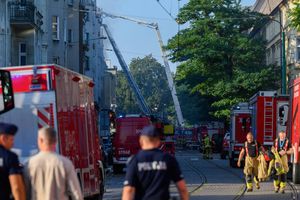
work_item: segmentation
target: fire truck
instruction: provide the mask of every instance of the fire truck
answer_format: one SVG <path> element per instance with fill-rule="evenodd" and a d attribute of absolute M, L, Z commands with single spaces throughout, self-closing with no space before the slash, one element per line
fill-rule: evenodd
<path fill-rule="evenodd" d="M 29 157 L 38 151 L 37 140 L 37 133 L 39 128 L 46 126 L 54 127 L 57 131 L 58 135 L 58 139 L 57 152 L 67 157 L 73 162 L 85 197 L 101 198 L 104 191 L 104 172 L 98 134 L 96 110 L 94 105 L 93 88 L 94 84 L 91 79 L 62 67 L 55 65 L 39 65 L 35 66 L 9 67 L 4 69 L 10 71 L 11 75 L 15 102 L 15 108 L 9 112 L 5 113 L 0 116 L 0 121 L 12 123 L 16 124 L 19 128 L 19 133 L 15 139 L 14 151 L 19 155 L 21 161 L 25 162 Z"/>
<path fill-rule="evenodd" d="M 174 127 L 171 125 L 164 125 L 163 122 L 152 117 L 140 115 L 125 115 L 127 116 L 116 118 L 116 131 L 113 137 L 113 169 L 114 173 L 118 173 L 122 172 L 127 162 L 129 157 L 136 154 L 140 150 L 139 137 L 141 131 L 144 127 L 151 124 L 155 126 L 160 133 L 161 137 L 161 145 L 160 149 L 165 152 L 169 153 L 173 155 L 175 154 L 174 142 L 172 138 L 174 134 Z"/>
<path fill-rule="evenodd" d="M 269 147 L 273 145 L 273 142 L 276 138 L 279 131 L 286 131 L 288 122 L 289 98 L 289 96 L 278 95 L 276 91 L 260 91 L 254 95 L 250 100 L 250 105 L 252 109 L 251 131 L 258 142 L 266 147 Z"/>
<path fill-rule="evenodd" d="M 245 139 L 248 132 L 250 131 L 251 127 L 251 110 L 248 103 L 239 103 L 239 104 L 233 107 L 232 107 L 231 111 L 230 122 L 231 127 L 230 128 L 230 134 L 229 155 L 229 162 L 231 167 L 236 167 L 237 165 L 238 157 L 241 150 L 244 144 Z"/>
<path fill-rule="evenodd" d="M 293 181 L 296 185 L 300 183 L 300 144 L 300 115 L 299 111 L 300 101 L 300 78 L 296 78 L 292 83 L 291 88 L 290 106 L 289 121 L 289 129 L 288 134 L 290 137 L 294 151 L 294 153 L 291 160 L 292 160 L 293 168 L 292 173 Z"/>

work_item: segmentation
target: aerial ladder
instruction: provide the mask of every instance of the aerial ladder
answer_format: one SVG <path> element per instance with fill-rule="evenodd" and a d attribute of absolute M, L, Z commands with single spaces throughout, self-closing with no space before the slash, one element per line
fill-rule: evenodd
<path fill-rule="evenodd" d="M 156 31 L 157 36 L 160 47 L 165 68 L 165 72 L 167 77 L 169 89 L 170 89 L 175 109 L 179 126 L 183 126 L 184 125 L 184 121 L 182 111 L 179 103 L 175 86 L 168 61 L 166 51 L 164 50 L 164 46 L 158 23 L 151 23 L 137 19 L 132 18 L 128 17 L 115 15 L 101 11 L 101 15 L 105 17 L 109 17 L 114 19 L 117 18 L 133 22 L 147 27 L 152 29 Z"/>
<path fill-rule="evenodd" d="M 128 66 L 125 61 L 110 31 L 107 25 L 106 24 L 102 24 L 110 42 L 112 46 L 116 56 L 124 72 L 126 78 L 136 97 L 138 101 L 137 101 L 140 108 L 143 113 L 143 114 L 150 115 L 151 113 L 151 112 L 141 92 L 130 71 Z"/>

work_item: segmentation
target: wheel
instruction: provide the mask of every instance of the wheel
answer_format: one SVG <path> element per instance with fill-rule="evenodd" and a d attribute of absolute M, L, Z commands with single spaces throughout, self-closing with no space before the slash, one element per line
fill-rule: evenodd
<path fill-rule="evenodd" d="M 300 164 L 298 163 L 293 163 L 293 176 L 292 174 L 293 181 L 295 184 L 299 184 L 300 182 Z"/>
<path fill-rule="evenodd" d="M 229 160 L 230 167 L 237 168 L 237 165 L 236 160 L 235 162 L 233 155 Z"/>
<path fill-rule="evenodd" d="M 114 164 L 113 165 L 113 170 L 114 174 L 117 174 L 122 173 L 123 169 L 123 166 L 122 165 Z"/>
<path fill-rule="evenodd" d="M 223 152 L 221 152 L 220 157 L 222 159 L 226 159 L 226 154 Z"/>

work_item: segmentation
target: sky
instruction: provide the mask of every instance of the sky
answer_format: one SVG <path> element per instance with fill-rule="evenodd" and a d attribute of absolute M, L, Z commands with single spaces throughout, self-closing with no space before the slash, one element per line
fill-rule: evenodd
<path fill-rule="evenodd" d="M 159 25 L 164 44 L 167 44 L 168 39 L 169 39 L 176 35 L 178 28 L 178 24 L 171 18 L 176 16 L 178 12 L 178 7 L 182 7 L 189 0 L 180 0 L 178 6 L 178 0 L 158 0 L 167 11 L 164 10 L 159 4 L 157 0 L 97 0 L 97 5 L 105 11 L 112 14 L 126 16 L 143 20 L 149 22 L 155 22 Z M 109 26 L 113 36 L 124 58 L 128 65 L 133 58 L 139 57 L 143 57 L 150 54 L 154 57 L 162 64 L 161 52 L 155 31 L 151 29 L 134 23 L 119 19 L 115 19 L 105 18 L 104 21 Z M 111 60 L 112 64 L 119 67 L 119 64 L 114 54 L 111 50 L 112 49 L 107 40 L 106 42 L 106 57 Z M 249 6 L 254 4 L 256 0 L 242 0 L 242 5 Z M 175 72 L 178 63 L 170 63 L 171 71 Z"/>

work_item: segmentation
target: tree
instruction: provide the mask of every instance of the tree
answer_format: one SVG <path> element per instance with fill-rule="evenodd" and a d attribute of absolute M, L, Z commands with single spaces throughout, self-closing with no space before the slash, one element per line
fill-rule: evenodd
<path fill-rule="evenodd" d="M 289 16 L 291 20 L 291 25 L 299 31 L 300 29 L 300 3 L 298 2 L 294 2 L 295 6 L 291 11 L 289 14 Z"/>
<path fill-rule="evenodd" d="M 176 78 L 180 83 L 188 85 L 191 93 L 197 93 L 208 98 L 213 101 L 211 105 L 210 111 L 213 116 L 223 119 L 228 119 L 231 107 L 241 101 L 247 101 L 256 92 L 260 90 L 277 89 L 278 85 L 279 73 L 271 66 L 265 66 L 265 42 L 258 36 L 253 37 L 249 34 L 249 30 L 254 29 L 260 26 L 264 18 L 260 14 L 253 12 L 247 8 L 242 8 L 239 0 L 190 0 L 180 11 L 177 19 L 178 23 L 188 25 L 188 28 L 183 29 L 168 42 L 167 48 L 170 52 L 170 57 L 173 62 L 181 62 L 182 64 L 178 67 Z"/>
<path fill-rule="evenodd" d="M 130 70 L 139 88 L 149 107 L 153 113 L 162 116 L 167 117 L 170 119 L 174 119 L 174 111 L 171 94 L 167 82 L 167 78 L 165 73 L 164 68 L 156 59 L 150 55 L 143 58 L 135 58 L 131 60 L 130 66 Z M 117 76 L 117 88 L 116 92 L 117 98 L 117 104 L 118 106 L 117 111 L 123 113 L 139 113 L 141 112 L 136 101 L 136 99 L 122 71 L 118 71 Z"/>

